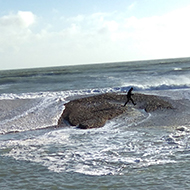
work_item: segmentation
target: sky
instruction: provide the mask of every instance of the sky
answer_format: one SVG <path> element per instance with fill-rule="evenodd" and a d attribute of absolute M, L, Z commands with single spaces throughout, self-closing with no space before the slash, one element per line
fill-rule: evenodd
<path fill-rule="evenodd" d="M 100 63 L 157 59 L 185 57 L 190 57 L 190 26 L 189 22 L 190 14 L 190 0 L 87 0 L 0 0 L 0 70 L 13 69 L 58 66 L 83 64 Z"/>

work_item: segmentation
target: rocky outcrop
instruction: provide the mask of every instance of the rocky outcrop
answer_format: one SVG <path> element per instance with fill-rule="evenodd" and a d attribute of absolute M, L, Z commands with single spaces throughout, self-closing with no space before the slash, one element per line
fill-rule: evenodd
<path fill-rule="evenodd" d="M 58 122 L 58 126 L 63 126 L 64 121 L 68 121 L 72 126 L 78 126 L 78 128 L 84 129 L 102 127 L 106 122 L 106 121 L 116 117 L 122 114 L 124 114 L 130 105 L 129 102 L 124 108 L 123 105 L 126 100 L 126 95 L 119 94 L 113 93 L 107 93 L 105 94 L 97 95 L 83 98 L 79 99 L 73 100 L 65 104 L 65 108 Z M 139 109 L 143 109 L 147 112 L 151 112 L 160 109 L 171 109 L 172 105 L 167 101 L 162 98 L 157 96 L 151 95 L 137 94 L 137 93 L 133 95 L 133 99 L 136 104 L 135 108 Z"/>

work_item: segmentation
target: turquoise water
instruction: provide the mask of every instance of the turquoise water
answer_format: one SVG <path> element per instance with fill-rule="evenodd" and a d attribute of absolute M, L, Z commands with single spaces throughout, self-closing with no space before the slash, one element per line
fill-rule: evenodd
<path fill-rule="evenodd" d="M 66 67 L 4 71 L 0 71 L 0 111 L 0 189 L 6 190 L 12 189 L 110 189 L 190 189 L 189 177 L 190 173 L 190 123 L 189 119 L 190 113 L 190 59 L 175 59 L 170 60 L 135 62 Z M 155 94 L 159 96 L 165 96 L 174 102 L 174 110 L 157 111 L 149 114 L 132 106 L 130 116 L 121 116 L 107 122 L 105 126 L 97 129 L 83 130 L 68 126 L 56 129 L 46 127 L 55 125 L 64 108 L 64 103 L 82 96 L 111 92 L 125 93 L 132 85 L 135 93 Z"/>

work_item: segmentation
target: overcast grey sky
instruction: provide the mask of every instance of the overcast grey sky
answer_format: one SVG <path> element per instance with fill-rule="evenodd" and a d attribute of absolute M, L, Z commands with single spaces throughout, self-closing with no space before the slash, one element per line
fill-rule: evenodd
<path fill-rule="evenodd" d="M 190 13 L 190 0 L 118 0 L 113 1 L 107 0 L 29 0 L 0 0 L 0 70 L 5 69 L 11 69 L 68 65 L 98 63 L 138 60 L 184 57 L 190 57 L 189 49 L 190 39 L 190 27 L 189 23 Z"/>

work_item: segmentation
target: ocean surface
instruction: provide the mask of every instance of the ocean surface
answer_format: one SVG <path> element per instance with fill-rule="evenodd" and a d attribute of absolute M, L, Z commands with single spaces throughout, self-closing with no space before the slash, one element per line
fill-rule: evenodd
<path fill-rule="evenodd" d="M 57 190 L 78 189 L 85 190 L 107 190 L 168 189 L 190 189 L 190 57 L 181 59 L 174 59 L 100 64 L 31 69 L 0 71 L 0 190 L 37 190 Z M 147 113 L 132 106 L 132 112 L 128 117 L 121 116 L 107 122 L 103 128 L 83 130 L 67 125 L 63 128 L 54 129 L 50 127 L 56 125 L 59 118 L 64 108 L 64 104 L 71 100 L 81 97 L 109 92 L 125 93 L 130 87 L 134 87 L 134 93 L 152 94 L 164 97 L 175 102 L 174 110 L 163 110 Z"/>

